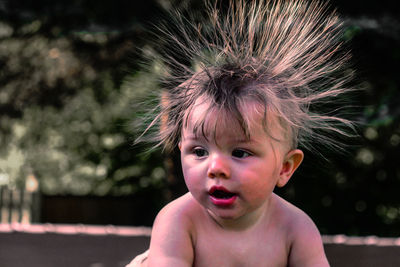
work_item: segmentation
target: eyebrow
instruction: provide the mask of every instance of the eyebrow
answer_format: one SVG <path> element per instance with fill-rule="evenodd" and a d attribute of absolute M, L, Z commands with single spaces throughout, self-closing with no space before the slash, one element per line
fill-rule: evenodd
<path fill-rule="evenodd" d="M 185 136 L 182 135 L 182 138 L 188 140 L 193 140 L 195 141 L 203 138 L 206 138 L 201 135 L 202 136 L 198 136 L 194 134 L 189 134 Z"/>
<path fill-rule="evenodd" d="M 234 139 L 233 142 L 238 143 L 254 144 L 255 145 L 260 144 L 260 142 L 253 139 Z M 207 137 L 199 136 L 201 137 L 194 135 L 196 134 L 190 134 L 186 136 L 185 139 L 190 140 L 196 141 L 203 138 L 207 139 Z"/>
<path fill-rule="evenodd" d="M 188 135 L 185 136 L 183 134 L 182 137 L 183 139 L 194 140 L 198 140 L 199 138 L 195 135 L 192 134 Z"/>
<path fill-rule="evenodd" d="M 257 145 L 255 144 L 259 144 L 261 143 L 257 141 L 252 139 L 239 139 L 234 141 L 238 143 L 254 144 Z"/>

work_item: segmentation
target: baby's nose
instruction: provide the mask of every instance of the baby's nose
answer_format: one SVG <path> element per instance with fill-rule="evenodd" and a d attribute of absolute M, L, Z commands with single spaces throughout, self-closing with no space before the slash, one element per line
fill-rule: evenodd
<path fill-rule="evenodd" d="M 210 157 L 209 167 L 208 169 L 207 176 L 210 178 L 229 178 L 231 174 L 230 171 L 229 160 L 223 156 L 221 155 L 215 155 Z"/>

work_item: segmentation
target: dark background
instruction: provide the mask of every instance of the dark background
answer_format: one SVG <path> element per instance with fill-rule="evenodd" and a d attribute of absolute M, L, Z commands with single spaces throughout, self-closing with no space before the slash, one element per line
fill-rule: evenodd
<path fill-rule="evenodd" d="M 10 188 L 24 188 L 27 176 L 32 175 L 40 182 L 41 214 L 39 222 L 138 225 L 151 225 L 156 213 L 164 204 L 181 194 L 185 190 L 179 175 L 179 163 L 175 157 L 164 157 L 160 151 L 145 154 L 146 146 L 131 146 L 139 131 L 133 122 L 141 115 L 133 103 L 145 95 L 148 88 L 156 88 L 157 63 L 151 73 L 140 71 L 143 54 L 158 50 L 148 40 L 147 28 L 149 24 L 167 18 L 166 11 L 173 6 L 187 5 L 191 8 L 198 8 L 202 1 L 166 1 L 160 0 L 136 1 L 108 0 L 99 2 L 87 0 L 65 1 L 0 1 L 0 183 Z M 358 138 L 351 139 L 347 154 L 327 153 L 328 162 L 315 155 L 307 154 L 305 162 L 287 186 L 276 192 L 304 210 L 312 217 L 323 234 L 400 236 L 400 202 L 397 191 L 400 186 L 400 78 L 399 74 L 400 52 L 400 35 L 399 8 L 394 1 L 331 1 L 345 20 L 346 29 L 344 37 L 349 43 L 357 76 L 356 81 L 364 90 L 355 95 L 353 100 L 360 110 L 355 116 L 360 121 Z"/>

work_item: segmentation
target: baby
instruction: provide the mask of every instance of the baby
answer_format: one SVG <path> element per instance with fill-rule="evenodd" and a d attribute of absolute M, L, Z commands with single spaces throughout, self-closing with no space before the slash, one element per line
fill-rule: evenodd
<path fill-rule="evenodd" d="M 160 110 L 150 127 L 159 122 L 158 141 L 168 149 L 179 147 L 184 178 L 189 192 L 170 203 L 160 211 L 154 223 L 149 251 L 135 259 L 129 266 L 171 267 L 188 266 L 205 267 L 244 266 L 329 266 L 319 232 L 310 218 L 303 212 L 274 193 L 274 188 L 284 186 L 302 162 L 304 155 L 298 146 L 309 148 L 310 140 L 337 147 L 333 136 L 323 134 L 330 131 L 345 136 L 344 127 L 352 126 L 348 120 L 330 115 L 322 115 L 312 106 L 316 103 L 320 106 L 331 98 L 347 91 L 343 86 L 349 76 L 343 78 L 338 74 L 346 60 L 346 55 L 337 55 L 340 45 L 337 41 L 340 26 L 335 15 L 327 12 L 325 5 L 314 1 L 253 1 L 249 4 L 239 0 L 232 2 L 224 18 L 215 7 L 209 10 L 212 28 L 208 33 L 199 28 L 194 40 L 189 40 L 189 30 L 181 29 L 180 40 L 167 31 L 183 55 L 193 55 L 191 60 L 199 62 L 194 70 L 177 61 L 173 61 L 182 71 L 182 75 L 173 77 L 180 84 L 172 85 L 162 93 Z M 171 64 L 172 56 L 166 58 Z"/>

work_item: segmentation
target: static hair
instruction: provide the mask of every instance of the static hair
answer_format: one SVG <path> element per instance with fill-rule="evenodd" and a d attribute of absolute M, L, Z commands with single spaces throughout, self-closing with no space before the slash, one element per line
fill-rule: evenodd
<path fill-rule="evenodd" d="M 298 0 L 261 0 L 255 1 L 231 0 L 225 9 L 221 1 L 208 2 L 205 16 L 185 15 L 179 11 L 173 11 L 174 22 L 164 24 L 158 27 L 158 38 L 160 51 L 158 58 L 164 70 L 159 105 L 144 134 L 154 127 L 158 130 L 154 137 L 157 143 L 169 151 L 174 149 L 180 141 L 182 130 L 186 125 L 191 111 L 199 99 L 209 103 L 207 112 L 194 126 L 195 133 L 206 135 L 210 113 L 224 117 L 229 116 L 237 121 L 247 137 L 251 136 L 250 126 L 252 122 L 249 114 L 242 111 L 246 103 L 257 103 L 258 111 L 264 114 L 262 124 L 267 134 L 278 140 L 287 140 L 292 148 L 299 146 L 313 151 L 316 144 L 341 149 L 337 136 L 350 136 L 349 131 L 352 127 L 352 122 L 339 116 L 337 110 L 325 109 L 333 102 L 338 103 L 339 96 L 352 90 L 348 85 L 351 80 L 352 72 L 348 67 L 349 55 L 343 47 L 343 26 L 335 10 L 330 10 L 327 2 Z M 275 126 L 270 119 L 274 115 L 282 130 L 282 136 L 272 136 L 271 128 Z"/>

